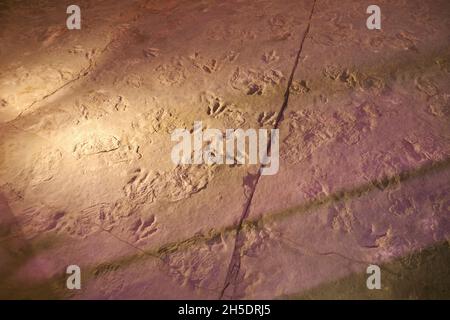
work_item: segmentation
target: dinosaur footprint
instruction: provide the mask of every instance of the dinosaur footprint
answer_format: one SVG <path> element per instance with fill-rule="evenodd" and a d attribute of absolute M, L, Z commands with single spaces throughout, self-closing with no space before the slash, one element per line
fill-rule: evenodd
<path fill-rule="evenodd" d="M 276 121 L 277 115 L 277 113 L 275 112 L 269 111 L 271 112 L 263 112 L 259 114 L 258 119 L 258 123 L 259 123 L 261 127 L 266 126 L 274 126 Z"/>
<path fill-rule="evenodd" d="M 206 92 L 201 95 L 200 99 L 203 103 L 207 104 L 207 115 L 216 118 L 220 117 L 223 114 L 227 107 L 227 103 L 223 101 L 223 99 L 209 92 Z"/>
<path fill-rule="evenodd" d="M 132 173 L 130 178 L 126 184 L 123 189 L 126 197 L 132 200 L 143 200 L 141 201 L 149 200 L 153 200 L 154 197 L 153 192 L 152 184 L 153 180 L 151 176 L 147 171 L 139 168 Z"/>
<path fill-rule="evenodd" d="M 156 225 L 156 219 L 154 215 L 151 215 L 146 218 L 142 218 L 142 217 L 137 218 L 132 225 L 131 224 L 130 230 L 134 235 L 134 241 L 137 242 L 141 241 L 146 239 L 157 231 L 158 229 Z"/>

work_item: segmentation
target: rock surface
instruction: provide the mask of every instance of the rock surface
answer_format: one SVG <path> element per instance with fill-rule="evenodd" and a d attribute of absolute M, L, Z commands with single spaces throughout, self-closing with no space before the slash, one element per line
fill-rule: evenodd
<path fill-rule="evenodd" d="M 312 0 L 150 1 L 79 0 L 82 16 L 82 30 L 68 30 L 65 25 L 66 7 L 60 0 L 34 2 L 7 1 L 0 6 L 0 290 L 0 298 L 117 299 L 161 299 L 386 298 L 449 298 L 450 176 L 450 41 L 449 1 L 422 1 L 416 0 L 378 1 L 382 14 L 382 30 L 367 30 L 366 4 L 355 0 Z M 280 132 L 280 170 L 275 176 L 258 176 L 259 165 L 174 165 L 171 160 L 171 133 L 178 128 L 192 128 L 194 121 L 202 121 L 205 128 L 278 128 Z M 380 264 L 383 274 L 383 290 L 366 290 L 366 269 L 369 264 Z M 68 290 L 65 285 L 67 265 L 79 265 L 82 271 L 82 290 Z"/>

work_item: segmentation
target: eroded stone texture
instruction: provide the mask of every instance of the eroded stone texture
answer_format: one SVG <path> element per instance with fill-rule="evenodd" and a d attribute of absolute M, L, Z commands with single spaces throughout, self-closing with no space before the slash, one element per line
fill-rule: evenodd
<path fill-rule="evenodd" d="M 382 31 L 366 30 L 366 6 L 358 1 L 291 0 L 225 1 L 81 1 L 82 30 L 66 30 L 66 9 L 60 1 L 49 0 L 32 3 L 9 3 L 1 8 L 0 89 L 0 256 L 0 297 L 39 298 L 184 298 L 188 299 L 318 297 L 327 285 L 363 273 L 368 264 L 400 263 L 384 288 L 384 297 L 427 297 L 416 287 L 414 293 L 391 289 L 405 271 L 420 266 L 407 257 L 439 244 L 436 255 L 448 250 L 449 223 L 449 132 L 448 3 L 444 1 L 382 1 Z M 280 128 L 280 170 L 276 175 L 257 178 L 258 165 L 174 165 L 171 160 L 171 133 L 178 128 L 192 129 L 194 121 L 202 121 L 205 128 Z M 64 287 L 66 266 L 76 263 L 83 271 L 83 291 L 69 291 Z M 348 296 L 377 297 L 350 287 Z M 440 255 L 433 262 L 441 267 Z"/>

